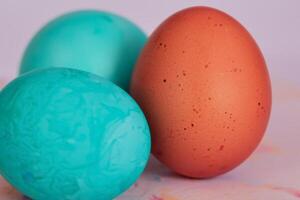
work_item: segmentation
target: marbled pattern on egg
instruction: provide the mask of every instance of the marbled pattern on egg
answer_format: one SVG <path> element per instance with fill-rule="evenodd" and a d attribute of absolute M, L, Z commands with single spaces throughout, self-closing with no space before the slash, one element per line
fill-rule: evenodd
<path fill-rule="evenodd" d="M 124 91 L 112 83 L 95 75 L 77 70 L 61 68 L 51 68 L 37 71 L 21 76 L 6 86 L 0 93 L 0 144 L 1 148 L 0 161 L 0 173 L 15 187 L 26 195 L 36 200 L 97 199 L 110 200 L 130 187 L 136 180 L 142 172 L 147 162 L 150 151 L 150 137 L 148 125 L 142 112 L 132 98 Z"/>

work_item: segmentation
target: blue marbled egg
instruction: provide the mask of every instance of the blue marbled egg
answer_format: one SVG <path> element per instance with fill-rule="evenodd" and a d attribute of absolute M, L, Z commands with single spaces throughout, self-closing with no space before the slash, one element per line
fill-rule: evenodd
<path fill-rule="evenodd" d="M 148 125 L 141 109 L 127 93 L 111 82 L 89 73 L 73 69 L 59 68 L 50 68 L 35 71 L 21 76 L 6 86 L 0 93 L 0 172 L 13 186 L 26 195 L 36 200 L 75 200 L 79 199 L 86 200 L 111 200 L 130 187 L 137 179 L 144 169 L 150 154 L 150 137 Z"/>

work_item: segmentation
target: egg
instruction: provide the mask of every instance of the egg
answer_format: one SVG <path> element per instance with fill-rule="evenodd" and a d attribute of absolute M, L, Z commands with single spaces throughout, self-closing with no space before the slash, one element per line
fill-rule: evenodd
<path fill-rule="evenodd" d="M 137 179 L 144 169 L 150 154 L 150 136 L 148 124 L 141 109 L 127 93 L 111 82 L 92 74 L 74 69 L 58 68 L 48 68 L 26 73 L 10 83 L 0 92 L 0 144 L 1 148 L 0 161 L 0 172 L 8 182 L 25 195 L 35 200 L 59 200 L 96 199 L 111 200 L 130 187 Z"/>
<path fill-rule="evenodd" d="M 107 12 L 92 10 L 84 10 L 69 13 L 59 17 L 51 21 L 42 28 L 32 39 L 25 50 L 20 66 L 20 74 L 26 73 L 35 69 L 53 67 L 65 67 L 77 69 L 97 74 L 113 82 L 124 89 L 128 90 L 133 68 L 137 58 L 147 38 L 143 31 L 133 23 L 123 17 Z"/>
<path fill-rule="evenodd" d="M 262 139 L 268 123 L 271 107 L 271 86 L 268 71 L 262 53 L 251 35 L 240 23 L 224 12 L 208 7 L 192 7 L 178 12 L 166 19 L 151 35 L 137 62 L 131 84 L 131 93 L 144 111 L 150 126 L 152 137 L 152 152 L 156 158 L 177 173 L 185 176 L 197 178 L 207 178 L 222 174 L 236 167 L 249 157 Z"/>

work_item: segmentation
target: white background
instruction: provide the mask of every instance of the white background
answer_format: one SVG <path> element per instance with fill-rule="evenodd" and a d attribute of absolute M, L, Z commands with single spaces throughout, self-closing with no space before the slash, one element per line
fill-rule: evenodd
<path fill-rule="evenodd" d="M 149 34 L 165 19 L 170 15 L 177 11 L 190 6 L 200 5 L 211 6 L 222 10 L 228 13 L 238 20 L 250 31 L 257 41 L 265 56 L 271 75 L 272 81 L 276 85 L 277 74 L 281 74 L 285 78 L 300 85 L 300 64 L 300 10 L 300 1 L 296 0 L 253 0 L 249 1 L 241 0 L 214 1 L 162 0 L 126 0 L 121 1 L 101 0 L 48 0 L 0 0 L 0 79 L 4 77 L 11 79 L 15 76 L 23 51 L 33 34 L 43 25 L 53 18 L 66 12 L 81 9 L 94 9 L 107 10 L 124 16 L 130 19 L 139 25 L 145 32 Z"/>

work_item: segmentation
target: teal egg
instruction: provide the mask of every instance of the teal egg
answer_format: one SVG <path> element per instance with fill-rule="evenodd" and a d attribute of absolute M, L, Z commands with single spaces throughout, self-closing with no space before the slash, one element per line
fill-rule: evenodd
<path fill-rule="evenodd" d="M 143 113 L 133 99 L 123 90 L 109 81 L 87 72 L 64 68 L 48 68 L 31 72 L 21 76 L 10 83 L 0 93 L 0 173 L 15 187 L 24 194 L 36 200 L 111 200 L 127 189 L 136 181 L 144 169 L 150 155 L 150 139 L 149 128 Z"/>
<path fill-rule="evenodd" d="M 39 68 L 56 67 L 65 67 L 78 69 L 97 74 L 113 82 L 122 88 L 128 90 L 130 80 L 135 63 L 147 39 L 145 34 L 134 24 L 128 20 L 120 16 L 105 12 L 92 10 L 78 11 L 67 14 L 57 18 L 45 25 L 32 39 L 26 49 L 23 56 L 20 67 L 20 74 Z"/>

